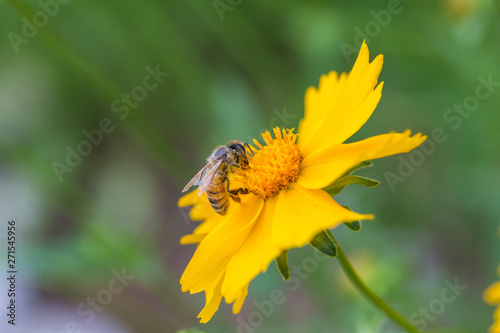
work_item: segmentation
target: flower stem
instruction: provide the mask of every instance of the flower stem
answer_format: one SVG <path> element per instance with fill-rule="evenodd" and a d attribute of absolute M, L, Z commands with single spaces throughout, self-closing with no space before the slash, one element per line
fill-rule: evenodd
<path fill-rule="evenodd" d="M 329 235 L 336 244 L 338 248 L 338 253 L 337 257 L 341 266 L 345 273 L 348 278 L 358 290 L 362 294 L 370 300 L 374 306 L 385 312 L 387 316 L 408 332 L 411 333 L 418 333 L 417 329 L 407 322 L 408 321 L 392 308 L 383 300 L 378 296 L 369 288 L 365 285 L 356 272 L 349 261 L 344 252 L 329 230 L 326 231 L 330 234 Z"/>

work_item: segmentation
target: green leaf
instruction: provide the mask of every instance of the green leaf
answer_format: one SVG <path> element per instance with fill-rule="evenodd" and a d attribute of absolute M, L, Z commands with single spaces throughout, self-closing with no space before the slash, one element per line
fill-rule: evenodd
<path fill-rule="evenodd" d="M 192 329 L 187 329 L 179 331 L 176 332 L 178 333 L 206 333 L 201 331 L 200 331 L 195 328 L 190 328 Z"/>
<path fill-rule="evenodd" d="M 338 251 L 337 250 L 337 246 L 329 236 L 326 231 L 322 231 L 314 237 L 314 238 L 310 243 L 310 245 L 320 252 L 328 256 L 333 257 L 337 256 Z"/>
<path fill-rule="evenodd" d="M 328 193 L 332 196 L 339 194 L 346 186 L 353 184 L 357 184 L 362 185 L 369 188 L 373 188 L 377 187 L 380 183 L 379 181 L 364 177 L 355 175 L 348 175 L 340 178 L 335 181 L 330 185 L 324 189 Z"/>
<path fill-rule="evenodd" d="M 281 274 L 283 278 L 287 281 L 289 280 L 290 276 L 289 269 L 287 261 L 287 256 L 288 250 L 286 250 L 282 252 L 282 254 L 278 257 L 276 259 L 276 263 Z"/>

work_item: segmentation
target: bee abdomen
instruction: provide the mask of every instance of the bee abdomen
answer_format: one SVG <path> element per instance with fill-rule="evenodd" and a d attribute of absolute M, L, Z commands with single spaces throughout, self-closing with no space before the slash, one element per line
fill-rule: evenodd
<path fill-rule="evenodd" d="M 217 202 L 214 202 L 210 201 L 210 203 L 213 209 L 218 213 L 222 215 L 224 215 L 227 213 L 228 203 L 229 202 L 228 199 L 224 198 L 222 198 L 221 201 Z"/>
<path fill-rule="evenodd" d="M 223 199 L 224 201 L 224 197 L 223 195 L 217 198 L 213 197 L 209 197 L 209 202 L 213 205 L 218 205 Z"/>
<path fill-rule="evenodd" d="M 219 177 L 215 177 L 206 192 L 209 201 L 212 207 L 218 214 L 225 215 L 227 211 L 229 204 L 229 196 L 226 190 L 225 186 L 225 182 L 220 180 L 219 178 L 222 178 L 221 175 Z"/>
<path fill-rule="evenodd" d="M 219 194 L 213 196 L 209 194 L 208 197 L 210 203 L 213 209 L 218 213 L 222 215 L 226 214 L 229 202 L 229 197 L 225 191 L 222 193 L 217 193 Z"/>

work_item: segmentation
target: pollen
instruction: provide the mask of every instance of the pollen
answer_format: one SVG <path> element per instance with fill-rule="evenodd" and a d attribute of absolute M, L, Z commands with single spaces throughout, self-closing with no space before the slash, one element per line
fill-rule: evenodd
<path fill-rule="evenodd" d="M 261 145 L 256 139 L 252 140 L 257 148 L 250 146 L 249 168 L 242 174 L 242 182 L 249 191 L 266 199 L 286 188 L 291 184 L 297 181 L 299 173 L 299 167 L 302 160 L 302 155 L 298 145 L 296 145 L 297 135 L 293 133 L 293 129 L 281 129 L 277 126 L 273 130 L 275 138 L 273 139 L 268 130 L 262 134 L 263 139 L 266 145 Z"/>

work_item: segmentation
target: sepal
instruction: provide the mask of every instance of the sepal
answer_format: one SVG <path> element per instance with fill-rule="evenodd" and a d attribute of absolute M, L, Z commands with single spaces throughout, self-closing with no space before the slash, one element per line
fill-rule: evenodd
<path fill-rule="evenodd" d="M 373 188 L 377 187 L 380 183 L 379 181 L 364 177 L 356 175 L 348 175 L 340 178 L 335 181 L 324 189 L 329 195 L 334 196 L 338 194 L 347 186 L 353 184 L 357 184 L 362 185 L 369 188 Z"/>
<path fill-rule="evenodd" d="M 311 240 L 310 245 L 320 252 L 328 256 L 332 257 L 336 257 L 338 252 L 337 247 L 337 246 L 330 237 L 327 233 L 326 231 L 322 231 L 314 237 L 312 241 Z"/>
<path fill-rule="evenodd" d="M 288 281 L 290 277 L 289 269 L 287 261 L 287 256 L 288 250 L 286 250 L 282 252 L 280 256 L 276 258 L 276 263 L 281 274 L 284 279 L 284 280 Z"/>
<path fill-rule="evenodd" d="M 344 225 L 348 228 L 353 231 L 360 231 L 362 226 L 362 225 L 361 221 L 352 221 L 350 222 L 343 222 Z M 341 206 L 343 207 L 351 211 L 353 211 L 347 206 Z"/>
<path fill-rule="evenodd" d="M 352 222 L 344 222 L 343 224 L 348 228 L 353 231 L 360 231 L 362 226 L 361 221 L 356 221 Z"/>
<path fill-rule="evenodd" d="M 373 162 L 369 161 L 364 161 L 346 171 L 343 175 L 338 178 L 332 183 L 323 189 L 332 196 L 334 196 L 341 192 L 345 187 L 351 184 L 358 184 L 372 188 L 376 187 L 381 183 L 375 180 L 359 176 L 351 176 L 354 172 L 360 169 L 373 166 Z"/>
<path fill-rule="evenodd" d="M 360 169 L 373 166 L 373 162 L 371 161 L 364 161 L 355 166 L 350 169 L 343 174 L 342 177 L 350 175 L 356 171 Z"/>

